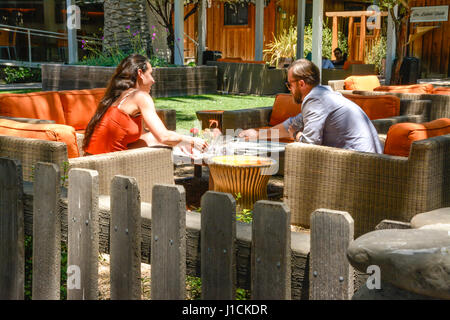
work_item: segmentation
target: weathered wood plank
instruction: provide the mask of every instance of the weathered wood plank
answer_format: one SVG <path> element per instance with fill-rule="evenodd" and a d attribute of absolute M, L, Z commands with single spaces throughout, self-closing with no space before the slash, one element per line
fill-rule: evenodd
<path fill-rule="evenodd" d="M 141 203 L 139 190 L 135 178 L 117 175 L 112 179 L 111 186 L 111 199 L 110 248 L 110 268 L 111 300 L 137 300 L 141 299 Z"/>
<path fill-rule="evenodd" d="M 319 209 L 311 214 L 311 241 L 310 264 L 310 294 L 309 296 L 311 300 L 350 300 L 354 292 L 354 272 L 346 257 L 346 253 L 349 243 L 353 240 L 354 234 L 354 222 L 351 216 L 346 212 L 324 209 Z"/>
<path fill-rule="evenodd" d="M 310 234 L 306 230 L 305 232 L 291 232 L 292 260 L 291 258 L 292 277 L 291 285 L 292 299 L 308 299 L 309 291 L 309 268 Z M 252 236 L 251 232 L 252 224 L 237 222 L 236 241 L 237 287 L 250 290 L 251 288 L 251 259 L 250 255 L 251 251 L 251 242 Z M 201 214 L 196 212 L 186 211 L 186 271 L 188 275 L 199 277 L 201 276 L 200 230 L 201 224 Z M 141 218 L 142 222 L 141 229 L 142 233 L 141 256 L 143 263 L 150 263 L 151 247 L 151 231 L 152 227 L 151 210 L 151 206 L 149 203 L 141 202 Z M 100 210 L 99 214 L 100 230 L 100 252 L 105 253 L 110 253 L 110 201 L 109 196 L 100 196 Z M 24 183 L 24 196 L 25 231 L 27 235 L 32 235 L 33 199 L 32 183 Z M 60 202 L 60 209 L 62 220 L 62 238 L 63 242 L 67 242 L 67 217 L 68 205 L 67 198 L 63 198 Z"/>
<path fill-rule="evenodd" d="M 99 238 L 98 189 L 98 172 L 94 170 L 82 169 L 73 168 L 69 172 L 68 207 L 68 265 L 67 296 L 68 300 L 93 300 L 98 299 L 98 268 Z"/>
<path fill-rule="evenodd" d="M 252 299 L 257 300 L 265 299 L 270 300 L 287 300 L 291 299 L 291 252 L 290 211 L 284 203 L 268 201 L 257 201 L 253 211 L 252 236 L 252 286 L 251 295 Z"/>
<path fill-rule="evenodd" d="M 24 224 L 23 201 L 22 167 L 19 161 L 0 157 L 0 300 L 20 300 L 24 299 L 24 259 Z"/>
<path fill-rule="evenodd" d="M 32 300 L 60 300 L 60 276 L 61 254 L 61 223 L 59 211 L 59 202 L 61 190 L 60 170 L 57 164 L 38 162 L 34 171 L 36 196 L 34 197 L 33 214 L 33 266 L 32 289 Z"/>
<path fill-rule="evenodd" d="M 186 276 L 186 199 L 184 187 L 177 185 L 168 185 L 158 184 L 153 187 L 152 220 L 151 261 L 152 266 L 151 271 L 151 300 L 184 300 L 186 296 L 185 280 Z"/>
<path fill-rule="evenodd" d="M 235 249 L 236 227 L 236 202 L 232 194 L 209 191 L 202 197 L 201 204 L 202 209 L 201 218 L 201 267 L 202 289 L 202 299 L 213 300 L 229 300 L 235 298 L 236 288 L 236 258 Z"/>

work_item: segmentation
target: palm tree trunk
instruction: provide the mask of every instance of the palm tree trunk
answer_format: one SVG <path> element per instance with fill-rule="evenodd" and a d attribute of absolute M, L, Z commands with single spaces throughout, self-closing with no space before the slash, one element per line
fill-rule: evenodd
<path fill-rule="evenodd" d="M 146 0 L 104 0 L 104 51 L 109 47 L 117 47 L 123 51 L 126 52 L 132 53 L 133 49 L 131 43 L 133 35 L 139 33 L 142 40 L 141 43 L 147 54 L 151 54 L 151 40 L 146 12 Z"/>

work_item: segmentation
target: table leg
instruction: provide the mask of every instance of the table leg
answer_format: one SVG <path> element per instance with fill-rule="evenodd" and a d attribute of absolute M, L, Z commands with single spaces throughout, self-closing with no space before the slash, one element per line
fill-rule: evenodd
<path fill-rule="evenodd" d="M 194 177 L 199 178 L 203 177 L 202 176 L 202 165 L 200 165 L 194 164 Z"/>

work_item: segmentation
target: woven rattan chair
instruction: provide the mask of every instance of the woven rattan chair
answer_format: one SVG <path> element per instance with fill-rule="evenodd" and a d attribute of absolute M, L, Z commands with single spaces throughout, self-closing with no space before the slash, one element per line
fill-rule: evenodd
<path fill-rule="evenodd" d="M 166 148 L 142 148 L 96 155 L 67 159 L 67 147 L 65 143 L 0 135 L 0 156 L 20 160 L 23 170 L 23 179 L 26 181 L 32 181 L 32 167 L 37 161 L 54 163 L 60 166 L 61 175 L 63 175 L 65 163 L 69 170 L 73 168 L 83 168 L 97 170 L 99 174 L 99 190 L 100 194 L 109 195 L 111 179 L 116 175 L 122 175 L 135 177 L 140 190 L 141 200 L 147 202 L 151 203 L 152 195 L 152 188 L 155 183 L 174 184 L 174 179 L 173 164 L 171 150 Z"/>
<path fill-rule="evenodd" d="M 373 120 L 372 122 L 379 134 L 386 134 L 390 126 L 396 123 L 405 122 L 409 122 L 420 123 L 428 121 L 432 103 L 428 100 L 419 100 L 420 97 L 413 97 L 414 99 L 401 98 L 400 105 L 400 115 L 395 117 Z M 257 107 L 259 108 L 254 108 L 235 110 L 228 110 L 223 112 L 222 119 L 222 125 L 223 131 L 225 134 L 227 129 L 231 130 L 264 127 L 269 126 L 272 107 Z M 346 91 L 344 92 L 352 93 L 352 91 Z"/>
<path fill-rule="evenodd" d="M 311 213 L 319 208 L 325 208 L 350 212 L 355 222 L 355 237 L 373 230 L 381 220 L 386 219 L 409 222 L 415 214 L 450 206 L 450 134 L 413 142 L 409 158 L 360 152 L 328 147 L 298 143 L 289 144 L 286 148 L 284 186 L 284 198 L 291 211 L 291 223 L 309 228 Z"/>

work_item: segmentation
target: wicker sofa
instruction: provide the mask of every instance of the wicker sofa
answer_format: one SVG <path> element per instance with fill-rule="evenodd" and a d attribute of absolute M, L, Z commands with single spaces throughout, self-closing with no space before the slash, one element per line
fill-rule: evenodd
<path fill-rule="evenodd" d="M 223 112 L 222 117 L 222 127 L 224 133 L 228 129 L 230 130 L 268 127 L 269 125 L 272 112 L 272 107 L 257 107 L 259 108 L 254 108 L 235 110 L 228 110 Z M 372 120 L 372 122 L 379 134 L 386 134 L 390 126 L 396 123 L 403 122 L 413 122 L 418 123 L 428 121 L 430 112 L 431 104 L 430 100 L 407 99 L 401 98 L 400 103 L 400 115 L 395 117 Z M 360 92 L 345 91 L 349 93 L 358 93 Z"/>
<path fill-rule="evenodd" d="M 52 120 L 57 124 L 63 124 L 71 126 L 79 133 L 83 133 L 89 121 L 95 112 L 98 104 L 105 93 L 106 88 L 98 88 L 94 89 L 75 90 L 59 91 L 47 91 L 17 94 L 0 94 L 0 116 Z M 176 130 L 176 115 L 175 110 L 164 109 L 158 109 L 157 113 L 166 126 L 170 130 Z"/>
<path fill-rule="evenodd" d="M 141 200 L 147 202 L 151 203 L 152 197 L 152 188 L 155 183 L 174 184 L 174 177 L 172 155 L 171 150 L 167 148 L 142 148 L 96 155 L 74 158 L 69 159 L 67 153 L 67 144 L 60 142 L 50 141 L 9 136 L 0 135 L 0 157 L 6 157 L 19 160 L 22 164 L 23 176 L 24 181 L 32 181 L 32 168 L 36 162 L 48 162 L 57 164 L 60 168 L 61 175 L 63 175 L 65 166 L 69 170 L 72 168 L 83 168 L 97 170 L 99 174 L 99 193 L 109 195 L 111 179 L 116 175 L 122 175 L 134 177 L 136 178 L 140 191 Z"/>
<path fill-rule="evenodd" d="M 389 219 L 408 222 L 415 214 L 450 206 L 450 136 L 449 134 L 413 142 L 409 157 L 403 157 L 360 152 L 321 146 L 297 143 L 289 144 L 286 148 L 285 157 L 284 198 L 291 211 L 291 223 L 309 228 L 311 212 L 319 208 L 326 208 L 350 212 L 355 222 L 355 238 L 370 231 L 383 219 Z"/>

